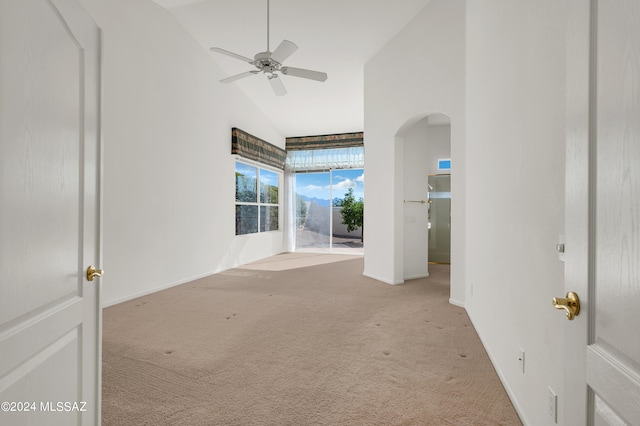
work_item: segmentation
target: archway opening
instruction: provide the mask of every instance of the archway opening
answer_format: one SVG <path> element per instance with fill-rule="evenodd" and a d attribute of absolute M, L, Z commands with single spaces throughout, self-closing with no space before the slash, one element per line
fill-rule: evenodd
<path fill-rule="evenodd" d="M 401 225 L 396 231 L 396 236 L 402 247 L 402 275 L 403 280 L 425 277 L 429 275 L 429 262 L 450 263 L 451 231 L 451 120 L 447 115 L 440 113 L 426 113 L 414 117 L 406 122 L 396 134 L 396 149 L 397 191 L 403 195 L 402 204 L 397 207 L 402 210 L 397 212 Z"/>

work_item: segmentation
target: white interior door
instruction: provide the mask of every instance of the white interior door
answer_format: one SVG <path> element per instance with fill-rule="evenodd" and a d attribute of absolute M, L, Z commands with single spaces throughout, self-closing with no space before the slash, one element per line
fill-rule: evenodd
<path fill-rule="evenodd" d="M 74 0 L 1 0 L 0 5 L 0 403 L 0 425 L 49 425 L 100 424 L 100 313 L 98 280 L 87 281 L 85 272 L 89 264 L 100 265 L 100 210 L 99 77 L 100 33 L 95 24 Z"/>
<path fill-rule="evenodd" d="M 566 222 L 567 244 L 565 256 L 565 290 L 578 292 L 582 302 L 581 315 L 565 325 L 566 347 L 565 405 L 563 424 L 640 425 L 640 276 L 640 4 L 635 0 L 576 0 L 572 3 L 568 43 L 568 128 Z"/>

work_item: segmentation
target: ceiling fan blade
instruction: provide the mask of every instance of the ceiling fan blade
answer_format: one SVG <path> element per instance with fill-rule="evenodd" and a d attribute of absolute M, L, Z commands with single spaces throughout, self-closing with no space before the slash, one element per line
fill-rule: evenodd
<path fill-rule="evenodd" d="M 271 55 L 271 59 L 277 62 L 281 63 L 293 54 L 299 47 L 295 44 L 287 40 L 283 40 L 280 44 Z"/>
<path fill-rule="evenodd" d="M 274 92 L 277 96 L 282 96 L 288 93 L 281 79 L 274 75 L 274 76 L 269 78 L 269 82 Z"/>
<path fill-rule="evenodd" d="M 232 76 L 228 77 L 219 81 L 222 83 L 229 83 L 240 79 L 251 75 L 255 75 L 261 71 L 255 70 L 253 71 L 249 71 Z"/>
<path fill-rule="evenodd" d="M 223 54 L 248 63 L 253 64 L 254 60 L 244 56 L 216 47 L 211 47 L 210 50 L 217 53 Z"/>
<path fill-rule="evenodd" d="M 298 77 L 319 81 L 323 82 L 327 80 L 327 74 L 323 72 L 291 67 L 282 67 L 281 71 L 284 75 L 288 75 Z"/>

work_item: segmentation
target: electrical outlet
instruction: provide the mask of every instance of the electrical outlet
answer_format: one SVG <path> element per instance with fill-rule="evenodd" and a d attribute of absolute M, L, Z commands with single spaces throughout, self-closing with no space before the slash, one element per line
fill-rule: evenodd
<path fill-rule="evenodd" d="M 548 386 L 548 414 L 555 424 L 557 424 L 557 409 L 558 401 L 557 396 L 550 386 L 549 388 Z"/>
<path fill-rule="evenodd" d="M 523 347 L 519 347 L 518 358 L 519 363 L 521 372 L 524 374 L 525 372 L 525 353 L 524 349 L 521 348 Z"/>

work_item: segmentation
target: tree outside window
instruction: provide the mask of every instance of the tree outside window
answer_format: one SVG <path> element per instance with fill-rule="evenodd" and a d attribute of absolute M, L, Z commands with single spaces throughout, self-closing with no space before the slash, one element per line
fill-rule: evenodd
<path fill-rule="evenodd" d="M 363 199 L 356 200 L 354 194 L 353 188 L 349 188 L 342 201 L 342 208 L 340 212 L 342 217 L 342 223 L 347 226 L 347 231 L 350 232 L 363 227 L 364 203 Z M 364 230 L 362 229 L 362 242 L 364 238 Z"/>

